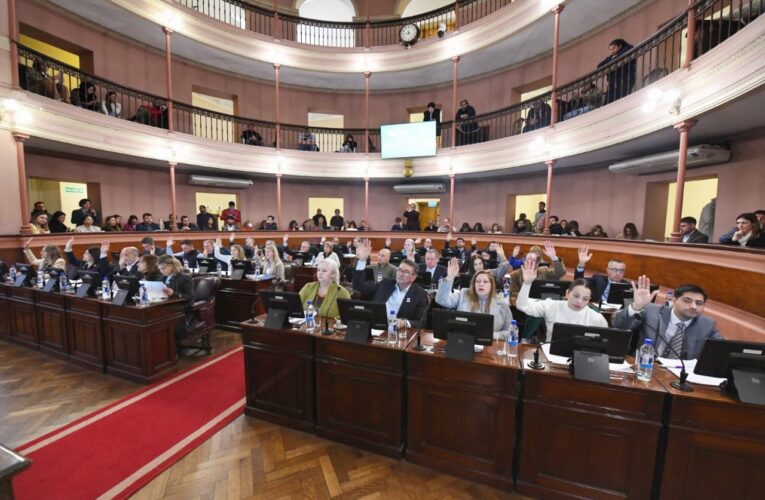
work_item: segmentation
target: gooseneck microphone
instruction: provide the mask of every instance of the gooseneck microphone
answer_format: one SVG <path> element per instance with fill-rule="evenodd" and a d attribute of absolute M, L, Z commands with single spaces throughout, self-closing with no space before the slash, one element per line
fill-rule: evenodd
<path fill-rule="evenodd" d="M 679 380 L 671 382 L 671 387 L 683 392 L 694 392 L 694 387 L 686 381 L 689 375 L 686 370 L 686 366 L 683 359 L 682 354 L 677 352 L 671 345 L 664 335 L 660 334 L 659 325 L 657 325 L 657 334 L 666 345 L 669 350 L 678 357 L 681 364 L 681 371 L 679 375 Z"/>
<path fill-rule="evenodd" d="M 578 337 L 574 336 L 575 337 L 568 337 L 561 339 L 548 341 L 537 344 L 535 350 L 533 354 L 533 360 L 527 363 L 528 367 L 535 370 L 545 370 L 545 365 L 539 361 L 541 347 L 544 345 L 548 345 L 560 342 L 570 342 L 574 341 Z"/>
<path fill-rule="evenodd" d="M 329 327 L 328 321 L 328 317 L 324 317 L 324 326 L 322 330 L 321 331 L 321 335 L 325 336 L 332 335 L 332 331 Z"/>
<path fill-rule="evenodd" d="M 412 349 L 419 352 L 426 350 L 425 345 L 424 347 L 421 343 L 420 331 L 419 328 L 416 332 L 417 341 L 415 346 Z"/>

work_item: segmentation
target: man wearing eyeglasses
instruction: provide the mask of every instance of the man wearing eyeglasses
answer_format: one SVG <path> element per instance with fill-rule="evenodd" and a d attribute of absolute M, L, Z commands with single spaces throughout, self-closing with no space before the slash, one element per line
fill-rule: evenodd
<path fill-rule="evenodd" d="M 353 289 L 371 298 L 371 302 L 385 302 L 387 311 L 395 311 L 399 327 L 405 326 L 419 328 L 425 326 L 425 317 L 428 305 L 427 292 L 414 282 L 417 276 L 417 264 L 411 260 L 405 259 L 397 266 L 395 279 L 385 278 L 378 282 L 364 280 L 364 271 L 367 259 L 373 249 L 369 240 L 365 240 L 356 247 L 357 262 L 353 276 Z"/>
<path fill-rule="evenodd" d="M 575 272 L 574 279 L 584 278 L 588 280 L 592 289 L 592 300 L 595 302 L 607 303 L 608 296 L 612 283 L 630 283 L 624 279 L 627 267 L 625 263 L 618 259 L 612 259 L 608 262 L 607 269 L 607 275 L 596 273 L 589 278 L 585 278 L 584 274 L 586 265 L 592 257 L 587 246 L 583 244 L 578 251 L 578 256 L 579 260 Z"/>

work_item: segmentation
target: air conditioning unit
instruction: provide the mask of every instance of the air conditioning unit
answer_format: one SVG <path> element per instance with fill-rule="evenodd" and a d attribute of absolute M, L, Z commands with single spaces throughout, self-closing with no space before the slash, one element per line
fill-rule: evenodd
<path fill-rule="evenodd" d="M 679 152 L 676 150 L 668 152 L 639 158 L 613 164 L 608 167 L 612 173 L 622 174 L 641 175 L 672 171 L 676 170 L 679 156 Z M 687 149 L 687 168 L 691 168 L 722 163 L 729 161 L 731 156 L 731 151 L 725 147 L 708 145 L 697 145 Z"/>
<path fill-rule="evenodd" d="M 401 185 L 394 185 L 393 189 L 395 193 L 402 194 L 445 193 L 446 192 L 446 188 L 444 184 L 403 184 Z"/>
<path fill-rule="evenodd" d="M 191 175 L 189 178 L 189 185 L 207 186 L 237 189 L 245 189 L 251 187 L 254 183 L 248 179 L 237 179 L 195 175 Z"/>

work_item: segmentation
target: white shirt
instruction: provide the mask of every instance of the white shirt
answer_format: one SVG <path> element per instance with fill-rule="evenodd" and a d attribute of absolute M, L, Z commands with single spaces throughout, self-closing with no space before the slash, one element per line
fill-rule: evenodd
<path fill-rule="evenodd" d="M 530 299 L 529 294 L 531 286 L 525 283 L 522 286 L 516 301 L 516 305 L 518 309 L 531 316 L 544 317 L 547 328 L 547 334 L 546 341 L 550 340 L 552 336 L 553 325 L 556 323 L 563 323 L 599 327 L 608 327 L 608 323 L 602 315 L 589 307 L 586 307 L 579 311 L 575 311 L 569 307 L 567 301 L 547 299 L 543 300 Z"/>
<path fill-rule="evenodd" d="M 329 256 L 325 256 L 323 252 L 321 252 L 317 257 L 317 264 L 321 262 L 326 259 L 327 260 L 333 260 L 340 268 L 340 263 L 338 258 L 335 252 L 332 252 Z"/>
<path fill-rule="evenodd" d="M 411 285 L 406 288 L 401 290 L 398 284 L 395 284 L 393 292 L 389 298 L 386 302 L 386 310 L 389 312 L 394 311 L 397 316 L 402 303 Z"/>

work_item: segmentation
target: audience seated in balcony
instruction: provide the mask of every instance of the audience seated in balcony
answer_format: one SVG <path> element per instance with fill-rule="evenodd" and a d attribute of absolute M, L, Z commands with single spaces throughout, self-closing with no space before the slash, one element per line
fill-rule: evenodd
<path fill-rule="evenodd" d="M 116 216 L 111 215 L 106 217 L 105 222 L 102 229 L 106 232 L 115 232 L 122 231 L 118 225 Z"/>
<path fill-rule="evenodd" d="M 483 228 L 483 226 L 481 222 L 476 222 L 472 228 L 472 232 L 481 232 L 481 233 L 485 232 Z"/>
<path fill-rule="evenodd" d="M 523 133 L 549 126 L 551 123 L 551 106 L 541 99 L 537 99 L 533 104 L 532 108 L 528 112 L 523 130 Z"/>
<path fill-rule="evenodd" d="M 617 234 L 617 239 L 621 239 L 638 240 L 639 238 L 639 233 L 635 224 L 628 221 L 625 225 L 621 233 Z"/>
<path fill-rule="evenodd" d="M 22 70 L 19 75 L 20 84 L 25 90 L 64 102 L 68 102 L 69 98 L 69 89 L 63 84 L 61 72 L 53 71 L 49 74 L 49 69 L 46 61 L 38 58 L 34 58 L 31 66 L 20 65 Z"/>
<path fill-rule="evenodd" d="M 130 120 L 139 123 L 165 129 L 168 129 L 168 109 L 158 100 L 156 100 L 151 103 L 146 103 L 141 106 Z"/>
<path fill-rule="evenodd" d="M 458 232 L 472 232 L 472 229 L 469 223 L 468 222 L 464 222 L 461 226 Z"/>
<path fill-rule="evenodd" d="M 455 120 L 457 123 L 457 140 L 456 144 L 459 146 L 462 145 L 473 144 L 478 142 L 479 127 L 474 118 L 476 114 L 474 107 L 470 105 L 467 99 L 463 99 L 460 103 L 460 107 L 456 113 Z"/>
<path fill-rule="evenodd" d="M 81 225 L 75 227 L 74 232 L 82 233 L 97 232 L 101 232 L 102 230 L 101 228 L 95 225 L 93 217 L 90 215 L 86 215 L 83 219 Z"/>
<path fill-rule="evenodd" d="M 116 92 L 112 91 L 108 91 L 104 100 L 101 104 L 101 110 L 103 114 L 114 117 L 118 118 L 122 118 L 122 106 L 118 99 Z"/>
<path fill-rule="evenodd" d="M 309 131 L 308 127 L 306 127 L 303 133 L 300 134 L 298 140 L 298 145 L 297 149 L 303 151 L 320 151 L 315 141 L 315 135 Z"/>
<path fill-rule="evenodd" d="M 153 217 L 151 213 L 144 213 L 142 216 L 143 221 L 135 226 L 135 230 L 139 232 L 151 232 L 160 230 L 160 226 L 156 223 L 153 222 Z"/>
<path fill-rule="evenodd" d="M 138 222 L 138 217 L 135 215 L 129 215 L 128 219 L 126 224 L 122 226 L 122 230 L 125 231 L 129 232 L 136 231 L 136 227 Z"/>
<path fill-rule="evenodd" d="M 357 147 L 357 143 L 354 139 L 352 134 L 348 133 L 345 137 L 341 148 L 337 151 L 340 152 L 347 153 L 351 153 L 355 152 Z"/>
<path fill-rule="evenodd" d="M 605 98 L 605 105 L 613 102 L 631 93 L 634 88 L 636 80 L 637 66 L 636 59 L 629 61 L 625 60 L 613 67 L 606 75 L 608 85 Z M 609 64 L 621 58 L 634 47 L 622 39 L 615 39 L 608 44 L 609 56 L 599 63 L 597 67 L 600 68 Z"/>
<path fill-rule="evenodd" d="M 438 231 L 438 225 L 437 225 L 435 220 L 430 220 L 426 226 L 423 230 L 429 232 L 434 232 Z"/>
<path fill-rule="evenodd" d="M 400 217 L 396 217 L 394 223 L 391 228 L 391 231 L 401 231 L 405 230 L 405 229 L 402 218 Z"/>
<path fill-rule="evenodd" d="M 765 235 L 760 222 L 754 213 L 743 213 L 736 218 L 736 229 L 732 234 L 728 233 L 720 238 L 720 243 L 727 245 L 755 248 L 765 248 Z"/>
<path fill-rule="evenodd" d="M 86 215 L 90 215 L 93 219 L 94 224 L 99 224 L 99 219 L 96 212 L 92 207 L 92 203 L 90 199 L 85 198 L 80 200 L 79 203 L 80 208 L 73 211 L 70 219 L 71 223 L 77 226 L 82 224 L 83 220 Z"/>
<path fill-rule="evenodd" d="M 100 112 L 101 110 L 101 105 L 98 98 L 95 85 L 91 82 L 87 81 L 82 81 L 77 91 L 72 94 L 71 98 L 71 102 L 73 105 L 81 107 L 88 110 Z"/>
<path fill-rule="evenodd" d="M 65 225 L 66 217 L 66 213 L 62 211 L 56 211 L 49 218 L 48 227 L 51 233 L 64 233 L 69 231 L 69 228 Z"/>
<path fill-rule="evenodd" d="M 593 237 L 608 238 L 608 237 L 607 233 L 605 233 L 602 226 L 600 225 L 594 225 L 591 230 L 591 231 L 585 234 L 585 236 L 589 237 Z"/>
<path fill-rule="evenodd" d="M 245 130 L 241 133 L 241 139 L 242 143 L 249 145 L 258 146 L 262 146 L 263 144 L 262 136 L 255 130 L 255 125 L 252 123 L 248 123 Z"/>
<path fill-rule="evenodd" d="M 32 234 L 46 234 L 50 233 L 48 226 L 48 217 L 47 213 L 43 212 L 34 212 L 31 217 L 30 227 Z"/>
<path fill-rule="evenodd" d="M 680 230 L 682 237 L 682 243 L 708 243 L 708 236 L 700 232 L 696 227 L 697 221 L 694 217 L 686 216 L 681 219 L 680 226 Z"/>
<path fill-rule="evenodd" d="M 497 223 L 493 223 L 491 227 L 490 233 L 493 234 L 498 234 L 502 233 L 502 231 L 501 226 Z"/>
<path fill-rule="evenodd" d="M 548 221 L 550 226 L 548 227 L 550 234 L 561 235 L 564 233 L 563 228 L 559 222 L 559 218 L 555 215 L 551 215 Z"/>

